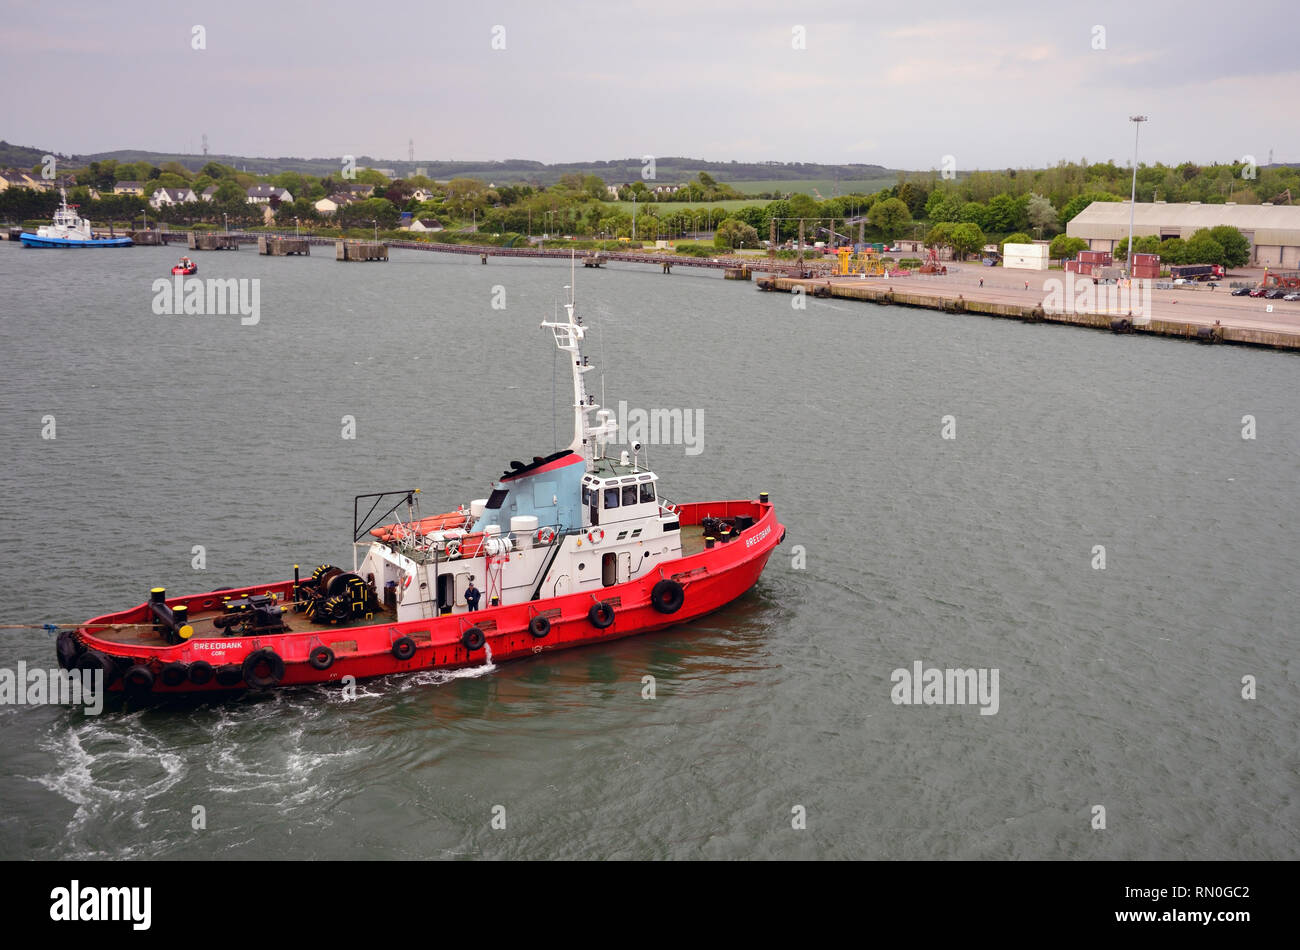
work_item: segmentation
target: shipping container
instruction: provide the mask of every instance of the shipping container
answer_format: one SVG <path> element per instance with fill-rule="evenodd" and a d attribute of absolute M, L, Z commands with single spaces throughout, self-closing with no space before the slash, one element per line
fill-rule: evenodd
<path fill-rule="evenodd" d="M 1045 244 L 1009 244 L 1003 245 L 1003 253 L 1005 257 L 1017 256 L 1018 257 L 1047 259 L 1049 255 L 1049 246 Z"/>

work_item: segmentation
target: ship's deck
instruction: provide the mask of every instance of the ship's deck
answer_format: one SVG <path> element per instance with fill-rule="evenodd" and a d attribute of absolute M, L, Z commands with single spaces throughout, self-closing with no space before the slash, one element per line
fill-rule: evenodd
<path fill-rule="evenodd" d="M 687 557 L 700 553 L 705 550 L 704 533 L 703 527 L 699 525 L 683 525 L 680 529 L 680 538 L 682 546 L 682 556 Z"/>
<path fill-rule="evenodd" d="M 166 645 L 166 640 L 149 624 L 122 624 L 96 628 L 91 631 L 97 637 L 120 644 L 138 646 Z M 282 619 L 285 625 L 285 633 L 339 629 L 395 621 L 395 612 L 388 610 L 381 610 L 368 619 L 361 617 L 335 624 L 314 623 L 302 614 L 289 611 L 284 613 Z M 218 608 L 192 612 L 188 621 L 194 632 L 191 639 L 229 639 L 233 637 L 256 635 L 250 632 L 232 634 L 226 630 L 215 626 L 214 620 L 225 613 Z M 688 557 L 705 551 L 704 529 L 699 525 L 682 525 L 679 531 L 683 557 Z"/>
<path fill-rule="evenodd" d="M 382 609 L 367 620 L 364 616 L 333 624 L 314 623 L 302 614 L 289 611 L 283 614 L 284 630 L 278 633 L 334 630 L 371 624 L 395 621 L 395 612 Z M 139 646 L 167 644 L 162 635 L 149 625 L 141 624 L 124 624 L 95 628 L 90 631 L 94 636 L 117 643 Z M 234 637 L 259 635 L 252 631 L 231 633 L 214 625 L 213 620 L 222 615 L 224 611 L 212 609 L 191 614 L 188 622 L 194 631 L 191 640 L 212 639 L 230 639 Z"/>

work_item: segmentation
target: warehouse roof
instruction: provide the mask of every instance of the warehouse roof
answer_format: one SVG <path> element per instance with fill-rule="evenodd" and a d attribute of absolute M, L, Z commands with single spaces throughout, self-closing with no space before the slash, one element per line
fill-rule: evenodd
<path fill-rule="evenodd" d="M 1136 204 L 1133 215 L 1135 236 L 1156 235 L 1177 232 L 1182 238 L 1190 238 L 1196 230 L 1223 225 L 1239 228 L 1256 245 L 1300 245 L 1300 205 L 1256 205 L 1153 202 Z M 1116 202 L 1093 202 L 1067 224 L 1067 234 L 1079 238 L 1122 240 L 1129 234 L 1130 201 Z"/>

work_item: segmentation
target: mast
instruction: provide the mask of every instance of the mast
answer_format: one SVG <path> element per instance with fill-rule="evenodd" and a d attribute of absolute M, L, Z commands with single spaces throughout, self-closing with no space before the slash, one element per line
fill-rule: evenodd
<path fill-rule="evenodd" d="M 571 251 L 571 284 L 564 289 L 569 291 L 568 299 L 564 306 L 566 319 L 562 321 L 543 321 L 540 328 L 551 330 L 558 350 L 568 354 L 573 388 L 573 436 L 568 448 L 575 453 L 586 456 L 589 463 L 602 455 L 605 443 L 618 432 L 618 423 L 611 418 L 612 413 L 596 404 L 593 397 L 587 394 L 583 376 L 594 368 L 581 353 L 581 342 L 585 336 L 585 328 L 576 313 L 576 256 Z M 591 425 L 587 415 L 597 412 L 597 424 Z"/>

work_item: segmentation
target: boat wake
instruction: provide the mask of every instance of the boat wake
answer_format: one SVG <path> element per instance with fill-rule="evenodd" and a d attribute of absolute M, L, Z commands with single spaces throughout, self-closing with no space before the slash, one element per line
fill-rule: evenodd
<path fill-rule="evenodd" d="M 86 719 L 56 728 L 36 744 L 54 763 L 49 773 L 28 778 L 76 806 L 62 843 L 65 855 L 86 859 L 153 856 L 147 844 L 111 851 L 103 849 L 100 831 L 106 824 L 128 822 L 138 829 L 146 828 L 144 816 L 150 809 L 149 802 L 165 796 L 183 779 L 186 769 L 182 756 L 167 748 L 159 737 L 138 726 L 143 711 L 124 718 L 116 717 L 110 720 Z"/>
<path fill-rule="evenodd" d="M 493 663 L 490 644 L 484 644 L 485 661 L 482 665 L 452 670 L 426 670 L 403 678 L 395 683 L 401 691 L 420 686 L 438 686 L 462 679 L 474 679 L 489 675 L 497 670 L 497 666 Z"/>

